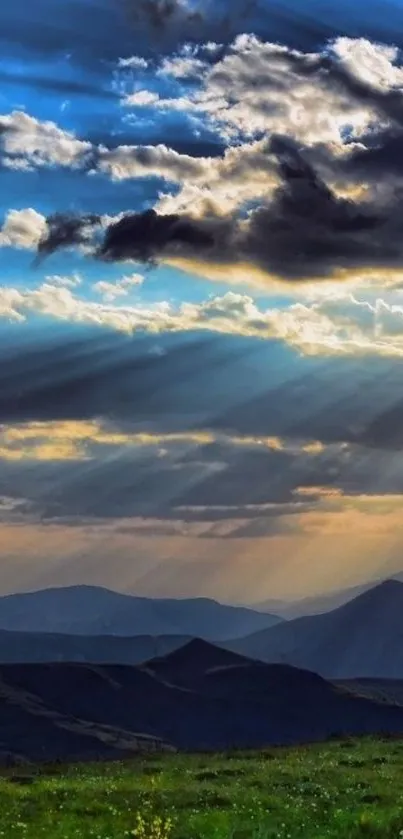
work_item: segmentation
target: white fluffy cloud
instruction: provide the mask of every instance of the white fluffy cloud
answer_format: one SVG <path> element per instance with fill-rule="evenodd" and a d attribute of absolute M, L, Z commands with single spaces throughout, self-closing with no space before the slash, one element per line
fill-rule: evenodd
<path fill-rule="evenodd" d="M 11 209 L 7 214 L 4 222 L 0 230 L 0 247 L 6 246 L 24 249 L 35 249 L 46 230 L 46 221 L 45 217 L 32 208 L 27 208 L 20 210 Z"/>
<path fill-rule="evenodd" d="M 121 292 L 116 293 L 119 284 L 101 283 L 96 290 L 103 294 L 103 301 L 99 303 L 74 294 L 74 289 L 58 284 L 46 282 L 34 289 L 0 288 L 0 315 L 10 320 L 23 321 L 35 314 L 44 315 L 60 320 L 101 326 L 121 331 L 133 332 L 137 330 L 151 332 L 205 330 L 226 334 L 281 340 L 306 355 L 380 355 L 392 357 L 403 357 L 403 306 L 376 299 L 371 302 L 359 300 L 351 294 L 330 295 L 308 303 L 295 302 L 286 308 L 275 307 L 259 308 L 251 296 L 230 291 L 221 296 L 211 297 L 199 303 L 183 303 L 176 307 L 169 303 L 116 305 L 112 302 Z M 135 276 L 121 280 L 124 291 L 140 281 Z"/>
<path fill-rule="evenodd" d="M 334 66 L 343 68 L 355 79 L 368 85 L 378 94 L 403 90 L 403 73 L 397 49 L 362 39 L 338 38 L 322 53 L 305 54 L 281 45 L 262 41 L 254 35 L 238 36 L 220 60 L 210 63 L 218 45 L 185 46 L 180 53 L 164 59 L 157 70 L 158 74 L 177 82 L 177 94 L 165 99 L 154 90 L 139 87 L 135 71 L 148 69 L 148 62 L 136 56 L 119 60 L 119 67 L 123 73 L 131 72 L 132 85 L 122 100 L 126 109 L 146 107 L 156 111 L 182 110 L 215 129 L 229 145 L 222 157 L 212 158 L 182 154 L 163 144 L 152 146 L 124 145 L 113 148 L 92 145 L 49 121 L 42 122 L 22 111 L 0 116 L 4 164 L 22 169 L 45 166 L 91 166 L 91 174 L 102 173 L 117 181 L 155 176 L 167 181 L 155 206 L 161 212 L 185 212 L 194 215 L 204 215 L 211 206 L 216 213 L 229 213 L 247 202 L 267 198 L 277 183 L 276 164 L 268 152 L 271 134 L 284 134 L 315 149 L 327 147 L 331 156 L 347 156 L 358 146 L 366 129 L 386 124 L 386 117 L 378 112 L 376 96 L 359 101 L 340 81 L 336 81 L 321 59 L 329 55 Z M 342 193 L 355 188 L 350 171 L 348 178 L 339 173 L 336 186 Z M 188 76 L 194 77 L 191 89 L 184 84 Z M 180 185 L 179 191 L 171 188 L 171 184 Z"/>
<path fill-rule="evenodd" d="M 162 144 L 154 146 L 139 146 L 123 145 L 110 150 L 103 146 L 99 151 L 99 160 L 97 169 L 109 175 L 116 180 L 147 177 L 153 175 L 177 182 L 187 178 L 193 179 L 202 177 L 205 170 L 205 160 L 194 158 L 188 155 L 181 154 Z"/>
<path fill-rule="evenodd" d="M 76 273 L 70 276 L 52 275 L 46 276 L 45 280 L 47 284 L 63 287 L 74 288 L 82 284 L 82 280 L 79 274 Z"/>
<path fill-rule="evenodd" d="M 74 168 L 82 164 L 84 158 L 92 149 L 91 143 L 77 139 L 72 132 L 65 131 L 51 121 L 41 121 L 22 111 L 14 111 L 9 114 L 0 116 L 1 141 L 3 149 L 3 164 L 12 168 L 32 168 L 55 165 Z"/>
<path fill-rule="evenodd" d="M 160 72 L 172 76 L 182 76 L 191 71 L 196 59 L 200 86 L 185 96 L 180 86 L 177 97 L 163 98 L 143 88 L 127 95 L 124 101 L 125 106 L 152 105 L 162 110 L 183 110 L 201 115 L 217 128 L 226 140 L 237 138 L 252 138 L 261 132 L 284 133 L 308 144 L 326 143 L 343 144 L 343 130 L 347 127 L 358 136 L 374 117 L 374 110 L 370 103 L 363 105 L 356 103 L 348 90 L 333 85 L 328 73 L 320 69 L 320 53 L 305 54 L 281 45 L 263 41 L 253 35 L 242 35 L 237 37 L 224 57 L 213 65 L 193 57 L 175 57 L 162 63 Z M 334 46 L 334 58 L 360 77 L 363 73 L 356 56 L 367 49 L 371 80 L 381 75 L 385 82 L 394 80 L 397 72 L 393 62 L 397 59 L 395 53 L 364 41 L 347 43 L 348 39 L 339 39 Z"/>
<path fill-rule="evenodd" d="M 141 286 L 144 281 L 144 277 L 139 274 L 133 274 L 128 276 L 124 276 L 114 283 L 106 281 L 99 281 L 93 285 L 93 289 L 100 294 L 105 302 L 111 302 L 118 297 L 127 296 L 133 288 Z"/>
<path fill-rule="evenodd" d="M 339 37 L 335 42 L 332 48 L 333 53 L 352 74 L 352 75 L 380 91 L 385 92 L 395 89 L 402 90 L 403 86 L 403 68 L 398 65 L 399 57 L 399 51 L 397 47 L 388 45 L 375 43 L 363 38 L 355 39 L 347 37 Z"/>

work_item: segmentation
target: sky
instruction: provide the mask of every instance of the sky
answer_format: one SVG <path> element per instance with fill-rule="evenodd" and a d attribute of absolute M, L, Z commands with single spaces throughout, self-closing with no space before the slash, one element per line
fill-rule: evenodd
<path fill-rule="evenodd" d="M 403 33 L 403 0 L 376 0 L 372 3 L 317 0 L 82 0 L 13 0 L 0 10 L 0 263 L 0 593 L 87 582 L 148 596 L 210 596 L 225 602 L 255 603 L 267 598 L 299 598 L 393 575 L 403 567 Z"/>

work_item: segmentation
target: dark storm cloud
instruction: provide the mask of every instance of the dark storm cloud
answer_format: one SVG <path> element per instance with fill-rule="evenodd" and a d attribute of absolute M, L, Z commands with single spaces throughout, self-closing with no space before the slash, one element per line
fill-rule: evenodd
<path fill-rule="evenodd" d="M 362 146 L 352 153 L 340 166 L 341 171 L 349 175 L 353 175 L 366 181 L 386 181 L 387 185 L 396 186 L 395 177 L 401 178 L 403 174 L 403 131 L 395 127 L 383 131 L 374 133 L 362 138 Z"/>
<path fill-rule="evenodd" d="M 87 214 L 82 216 L 65 213 L 55 213 L 47 218 L 46 222 L 47 226 L 46 234 L 42 237 L 38 245 L 36 263 L 46 256 L 64 247 L 77 246 L 85 244 L 89 239 L 94 227 L 100 224 L 101 218 L 95 214 Z"/>
<path fill-rule="evenodd" d="M 101 246 L 93 255 L 112 261 L 132 259 L 146 261 L 178 257 L 215 264 L 250 264 L 268 273 L 290 280 L 328 276 L 340 269 L 382 266 L 401 267 L 403 260 L 403 199 L 397 191 L 387 207 L 378 207 L 375 200 L 364 208 L 353 201 L 338 197 L 319 175 L 312 164 L 294 142 L 284 137 L 273 137 L 266 152 L 277 158 L 282 183 L 270 201 L 251 212 L 247 222 L 237 214 L 228 217 L 215 216 L 213 212 L 198 220 L 178 215 L 159 215 L 153 210 L 127 215 L 107 228 Z M 88 224 L 87 218 L 82 218 L 57 217 L 56 236 L 53 231 L 55 224 L 51 219 L 50 239 L 45 237 L 40 246 L 42 255 L 75 242 Z"/>
<path fill-rule="evenodd" d="M 214 245 L 213 235 L 200 224 L 190 219 L 174 214 L 160 216 L 152 209 L 139 214 L 126 215 L 122 219 L 108 227 L 99 252 L 100 257 L 110 261 L 133 259 L 143 262 L 147 262 L 153 260 L 166 250 L 176 246 L 189 248 L 196 253 Z"/>

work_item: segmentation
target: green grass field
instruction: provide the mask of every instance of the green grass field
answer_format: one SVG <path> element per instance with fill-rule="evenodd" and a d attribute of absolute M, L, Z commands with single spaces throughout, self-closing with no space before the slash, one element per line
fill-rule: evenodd
<path fill-rule="evenodd" d="M 403 837 L 403 741 L 389 740 L 346 741 L 300 748 L 267 750 L 257 753 L 234 753 L 230 755 L 159 755 L 122 763 L 47 768 L 35 774 L 25 770 L 11 770 L 0 779 L 0 837 L 33 839 L 122 839 L 129 836 L 144 839 L 257 839 L 312 837 L 378 837 L 384 839 Z"/>

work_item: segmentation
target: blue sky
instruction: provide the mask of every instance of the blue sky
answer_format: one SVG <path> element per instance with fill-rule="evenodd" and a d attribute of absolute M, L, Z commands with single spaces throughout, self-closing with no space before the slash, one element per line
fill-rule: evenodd
<path fill-rule="evenodd" d="M 232 2 L 97 0 L 35 0 L 28 6 L 17 0 L 0 11 L 0 161 L 2 181 L 0 204 L 0 387 L 0 591 L 78 582 L 96 582 L 149 595 L 207 595 L 235 601 L 301 596 L 401 571 L 403 476 L 401 370 L 403 351 L 402 245 L 403 145 L 403 10 L 400 2 L 350 3 L 298 2 Z M 110 556 L 118 557 L 119 580 Z"/>

